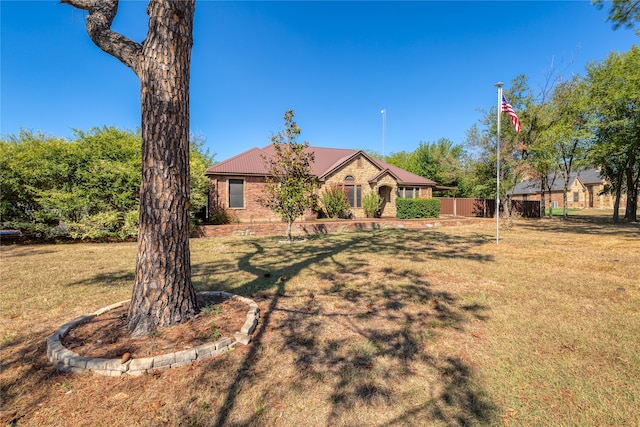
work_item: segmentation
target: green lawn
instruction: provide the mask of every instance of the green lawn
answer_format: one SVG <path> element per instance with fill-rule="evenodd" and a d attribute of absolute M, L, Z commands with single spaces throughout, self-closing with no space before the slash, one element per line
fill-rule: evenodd
<path fill-rule="evenodd" d="M 282 237 L 206 239 L 192 239 L 193 282 L 199 290 L 220 289 L 254 298 L 261 307 L 261 319 L 252 344 L 215 359 L 153 375 L 117 378 L 57 373 L 47 363 L 43 354 L 46 337 L 68 320 L 130 296 L 136 248 L 134 243 L 7 246 L 0 247 L 0 336 L 2 343 L 0 362 L 0 420 L 25 425 L 59 425 L 400 426 L 506 425 L 511 426 L 638 426 L 640 422 L 640 243 L 640 224 L 615 225 L 574 215 L 568 220 L 520 220 L 500 233 L 500 243 L 496 246 L 493 220 L 470 226 L 438 227 L 423 231 L 393 229 L 322 235 L 302 243 L 282 244 Z"/>

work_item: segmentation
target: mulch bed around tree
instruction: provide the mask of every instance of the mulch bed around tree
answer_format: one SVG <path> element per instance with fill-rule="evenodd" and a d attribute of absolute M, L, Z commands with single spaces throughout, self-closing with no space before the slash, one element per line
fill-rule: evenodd
<path fill-rule="evenodd" d="M 193 319 L 175 326 L 158 329 L 147 337 L 132 339 L 127 328 L 127 315 L 129 304 L 109 311 L 71 329 L 62 341 L 63 345 L 81 356 L 104 358 L 119 358 L 128 353 L 130 358 L 147 357 L 189 349 L 208 342 L 213 342 L 225 337 L 233 338 L 234 334 L 240 330 L 246 320 L 247 304 L 235 298 L 228 299 L 220 296 L 198 295 L 198 305 L 202 309 Z"/>

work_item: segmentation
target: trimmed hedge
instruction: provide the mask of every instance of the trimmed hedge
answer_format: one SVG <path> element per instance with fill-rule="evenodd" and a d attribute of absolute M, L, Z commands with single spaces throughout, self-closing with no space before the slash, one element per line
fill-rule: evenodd
<path fill-rule="evenodd" d="M 396 217 L 400 219 L 431 218 L 436 218 L 440 216 L 440 200 L 436 199 L 427 199 L 419 198 L 415 199 L 409 198 L 398 198 L 396 201 Z"/>

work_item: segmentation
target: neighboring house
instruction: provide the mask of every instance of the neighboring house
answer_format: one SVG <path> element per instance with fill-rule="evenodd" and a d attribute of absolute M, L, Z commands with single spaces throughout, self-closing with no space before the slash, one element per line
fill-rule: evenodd
<path fill-rule="evenodd" d="M 435 182 L 381 161 L 357 150 L 316 147 L 309 147 L 308 151 L 313 151 L 315 159 L 311 166 L 312 174 L 318 178 L 320 194 L 326 185 L 334 183 L 345 186 L 353 217 L 365 217 L 362 202 L 363 196 L 369 192 L 374 191 L 382 197 L 383 201 L 380 211 L 381 217 L 396 217 L 396 201 L 397 197 L 418 198 L 432 198 L 432 190 L 436 188 Z M 270 145 L 261 149 L 254 148 L 207 168 L 206 174 L 210 180 L 210 211 L 231 210 L 234 217 L 241 222 L 270 221 L 281 220 L 277 214 L 259 203 L 259 197 L 265 193 L 267 185 L 266 178 L 268 171 L 262 156 L 271 157 L 275 153 Z"/>
<path fill-rule="evenodd" d="M 597 169 L 584 169 L 570 174 L 567 192 L 567 208 L 591 208 L 612 209 L 615 200 L 613 196 L 609 194 L 601 194 L 604 189 L 605 181 L 600 175 Z M 540 180 L 526 180 L 515 186 L 509 193 L 513 200 L 534 200 L 539 201 L 541 196 L 541 185 Z M 561 174 L 556 174 L 551 190 L 552 207 L 556 208 L 563 207 L 563 200 L 564 180 Z M 548 202 L 549 194 L 548 189 L 545 189 L 545 202 Z"/>

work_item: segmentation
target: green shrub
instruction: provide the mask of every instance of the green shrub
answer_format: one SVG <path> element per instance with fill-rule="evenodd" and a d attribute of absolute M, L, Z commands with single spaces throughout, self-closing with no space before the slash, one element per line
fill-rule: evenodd
<path fill-rule="evenodd" d="M 402 219 L 425 218 L 436 218 L 440 216 L 440 200 L 436 199 L 424 199 L 398 198 L 396 201 L 396 217 Z"/>
<path fill-rule="evenodd" d="M 119 231 L 119 237 L 123 239 L 130 237 L 137 237 L 138 232 L 139 210 L 137 209 L 133 209 L 126 212 L 124 218 L 124 223 L 122 227 Z"/>
<path fill-rule="evenodd" d="M 381 205 L 382 201 L 381 196 L 374 191 L 370 191 L 364 195 L 362 200 L 362 204 L 365 214 L 367 218 L 373 218 L 376 214 Z"/>
<path fill-rule="evenodd" d="M 0 228 L 8 230 L 19 230 L 22 236 L 27 239 L 47 240 L 51 240 L 62 237 L 57 227 L 45 223 L 33 221 L 34 222 L 9 221 L 0 222 Z"/>
<path fill-rule="evenodd" d="M 336 184 L 329 184 L 321 194 L 321 200 L 326 214 L 328 218 L 344 217 L 347 212 L 349 211 L 350 207 L 346 192 L 343 186 Z"/>

